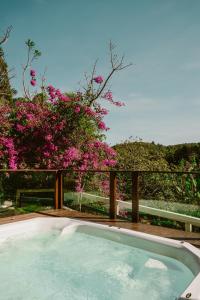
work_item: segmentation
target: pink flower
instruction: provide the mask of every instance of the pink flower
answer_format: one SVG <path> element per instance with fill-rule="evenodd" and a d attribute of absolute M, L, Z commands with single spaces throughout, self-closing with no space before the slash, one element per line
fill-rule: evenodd
<path fill-rule="evenodd" d="M 60 97 L 62 95 L 60 90 L 58 88 L 55 92 L 56 96 Z"/>
<path fill-rule="evenodd" d="M 43 154 L 45 157 L 50 157 L 50 152 L 46 151 L 44 151 Z"/>
<path fill-rule="evenodd" d="M 89 116 L 95 116 L 95 112 L 89 107 L 85 107 L 85 113 Z"/>
<path fill-rule="evenodd" d="M 107 166 L 111 166 L 111 167 L 116 165 L 116 160 L 111 160 L 113 159 L 108 160 L 110 159 L 106 159 L 103 161 L 103 165 Z"/>
<path fill-rule="evenodd" d="M 34 70 L 30 70 L 30 76 L 35 77 L 36 75 L 36 71 Z"/>
<path fill-rule="evenodd" d="M 111 101 L 113 100 L 113 96 L 111 91 L 107 91 L 103 96 L 103 98 L 108 100 Z"/>
<path fill-rule="evenodd" d="M 55 90 L 55 88 L 51 85 L 50 84 L 47 88 L 49 92 L 54 92 Z"/>
<path fill-rule="evenodd" d="M 99 109 L 98 113 L 100 113 L 102 115 L 107 115 L 109 111 L 107 109 L 103 108 L 102 108 L 100 109 Z"/>
<path fill-rule="evenodd" d="M 56 94 L 55 96 L 54 92 L 50 91 L 49 94 L 52 100 L 56 98 Z"/>
<path fill-rule="evenodd" d="M 104 80 L 102 76 L 98 76 L 92 79 L 98 84 L 101 84 L 103 81 Z"/>
<path fill-rule="evenodd" d="M 22 132 L 26 129 L 25 126 L 21 125 L 22 124 L 17 124 L 16 126 L 16 130 L 20 132 Z"/>
<path fill-rule="evenodd" d="M 106 128 L 106 127 L 105 123 L 101 121 L 101 122 L 98 123 L 98 128 L 102 130 L 105 130 Z"/>
<path fill-rule="evenodd" d="M 2 139 L 5 146 L 10 149 L 14 148 L 13 141 L 11 138 L 8 138 L 4 137 L 6 138 L 3 137 Z"/>
<path fill-rule="evenodd" d="M 118 101 L 114 102 L 113 103 L 113 104 L 119 107 L 124 106 L 125 106 L 125 103 Z"/>
<path fill-rule="evenodd" d="M 54 127 L 56 128 L 54 129 L 58 130 L 62 130 L 65 126 L 65 125 L 64 121 L 62 121 Z"/>
<path fill-rule="evenodd" d="M 79 113 L 80 111 L 80 106 L 76 106 L 74 110 L 75 113 Z"/>
<path fill-rule="evenodd" d="M 108 126 L 107 128 L 104 122 L 100 121 L 98 124 L 98 128 L 101 130 L 107 130 L 105 131 L 109 130 Z"/>
<path fill-rule="evenodd" d="M 116 157 L 117 153 L 116 152 L 113 148 L 109 147 L 107 147 L 106 152 L 107 154 L 112 156 L 115 157 Z"/>
<path fill-rule="evenodd" d="M 81 184 L 78 183 L 76 186 L 76 192 L 80 193 L 83 192 L 83 187 L 82 189 Z"/>
<path fill-rule="evenodd" d="M 94 147 L 99 148 L 101 146 L 102 146 L 103 143 L 100 141 L 95 141 L 94 146 Z"/>
<path fill-rule="evenodd" d="M 49 134 L 45 136 L 45 140 L 48 141 L 52 141 L 53 138 L 51 134 Z"/>
<path fill-rule="evenodd" d="M 36 80 L 34 79 L 33 78 L 30 82 L 31 85 L 34 86 L 36 85 Z"/>
<path fill-rule="evenodd" d="M 89 159 L 89 155 L 90 157 L 89 153 L 85 153 L 83 156 L 84 159 Z"/>
<path fill-rule="evenodd" d="M 9 163 L 9 167 L 12 169 L 17 169 L 17 165 L 14 157 L 12 157 L 11 159 L 10 157 Z"/>
<path fill-rule="evenodd" d="M 34 115 L 30 113 L 27 113 L 26 116 L 28 120 L 34 120 Z"/>
<path fill-rule="evenodd" d="M 71 147 L 66 150 L 65 151 L 65 160 L 69 161 L 76 160 L 79 158 L 79 154 L 80 154 L 78 149 L 74 147 Z"/>
<path fill-rule="evenodd" d="M 69 102 L 71 99 L 69 97 L 62 94 L 59 96 L 59 99 L 64 102 Z"/>

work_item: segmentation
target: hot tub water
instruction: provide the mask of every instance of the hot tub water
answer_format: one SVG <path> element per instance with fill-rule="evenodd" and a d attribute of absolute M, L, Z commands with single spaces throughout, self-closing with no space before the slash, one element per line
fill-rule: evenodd
<path fill-rule="evenodd" d="M 13 237 L 8 239 L 0 245 L 0 299 L 5 300 L 50 300 L 127 300 L 131 299 L 146 300 L 174 300 L 180 295 L 193 279 L 194 275 L 184 264 L 170 257 L 155 254 L 151 252 L 103 238 L 92 235 L 85 232 L 77 231 L 72 227 L 68 230 L 55 229 L 40 233 L 31 237 L 15 238 Z"/>

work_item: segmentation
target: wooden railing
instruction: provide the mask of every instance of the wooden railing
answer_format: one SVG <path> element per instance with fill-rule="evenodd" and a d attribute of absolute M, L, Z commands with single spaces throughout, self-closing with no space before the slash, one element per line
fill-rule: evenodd
<path fill-rule="evenodd" d="M 54 209 L 62 209 L 63 207 L 64 194 L 63 185 L 63 175 L 67 176 L 68 173 L 75 172 L 81 172 L 104 173 L 109 173 L 110 188 L 109 205 L 109 213 L 110 219 L 115 219 L 117 214 L 116 190 L 117 184 L 117 173 L 130 173 L 132 180 L 131 179 L 132 185 L 131 193 L 132 207 L 132 222 L 139 223 L 139 195 L 138 191 L 139 185 L 139 175 L 143 173 L 147 173 L 152 174 L 150 173 L 169 174 L 195 174 L 200 175 L 200 172 L 184 172 L 172 171 L 174 172 L 168 171 L 145 171 L 123 170 L 87 170 L 87 171 L 64 169 L 56 170 L 58 169 L 20 169 L 16 170 L 10 169 L 6 170 L 2 169 L 1 168 L 0 173 L 7 173 L 5 172 L 12 173 L 17 173 L 18 172 L 22 173 L 41 172 L 50 173 L 54 174 L 55 178 L 54 199 Z"/>

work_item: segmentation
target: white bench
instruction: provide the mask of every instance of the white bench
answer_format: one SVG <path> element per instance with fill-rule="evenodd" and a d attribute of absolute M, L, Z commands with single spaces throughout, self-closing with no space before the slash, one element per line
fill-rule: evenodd
<path fill-rule="evenodd" d="M 192 232 L 192 225 L 195 226 L 200 227 L 200 218 L 192 217 L 194 216 L 185 215 L 177 213 L 164 210 L 155 208 L 149 207 L 143 205 L 139 205 L 139 212 L 145 213 L 150 215 L 157 216 L 164 218 L 181 222 L 185 224 L 185 231 Z M 130 209 L 132 208 L 132 204 L 130 202 L 120 201 L 122 200 L 117 200 L 117 214 L 119 214 L 119 211 L 125 209 Z"/>
<path fill-rule="evenodd" d="M 149 207 L 143 205 L 139 205 L 139 212 L 145 213 L 151 215 L 160 217 L 172 220 L 181 222 L 185 224 L 185 231 L 192 232 L 192 226 L 195 226 L 200 227 L 200 218 L 192 217 L 194 216 L 185 215 L 160 209 Z M 132 204 L 133 203 L 124 201 L 118 200 L 116 200 L 117 204 L 117 215 L 119 215 L 119 211 L 125 209 L 132 209 Z M 100 196 L 93 195 L 88 193 L 83 193 L 83 197 L 84 196 L 91 200 L 98 200 L 103 202 L 107 204 L 109 204 L 109 198 Z"/>

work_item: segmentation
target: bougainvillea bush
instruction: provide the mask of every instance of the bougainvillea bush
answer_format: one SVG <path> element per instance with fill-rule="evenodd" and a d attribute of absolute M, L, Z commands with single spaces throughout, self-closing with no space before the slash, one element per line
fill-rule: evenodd
<path fill-rule="evenodd" d="M 15 164 L 9 167 L 25 167 L 34 166 L 38 168 L 69 168 L 74 167 L 83 170 L 90 168 L 95 169 L 114 165 L 115 151 L 105 143 L 101 141 L 102 132 L 107 129 L 102 120 L 102 112 L 83 105 L 81 100 L 81 96 L 77 95 L 71 98 L 62 94 L 51 86 L 47 88 L 56 96 L 53 102 L 44 101 L 43 103 L 23 100 L 16 101 L 15 106 L 12 112 L 12 137 L 17 155 L 15 155 Z"/>
<path fill-rule="evenodd" d="M 110 90 L 106 90 L 107 83 L 115 71 L 118 71 L 124 68 L 123 59 L 117 61 L 115 55 L 113 59 L 113 47 L 110 43 L 111 61 L 111 71 L 105 79 L 101 76 L 96 74 L 96 63 L 90 76 L 86 78 L 86 87 L 81 91 L 68 94 L 62 92 L 57 88 L 49 84 L 45 85 L 43 81 L 39 85 L 36 70 L 32 69 L 31 65 L 34 59 L 41 55 L 39 51 L 35 49 L 35 44 L 30 39 L 26 43 L 28 50 L 28 60 L 23 68 L 23 77 L 24 97 L 16 99 L 10 103 L 1 102 L 0 107 L 0 167 L 14 169 L 23 168 L 36 168 L 61 169 L 71 168 L 80 170 L 97 169 L 104 169 L 108 167 L 113 167 L 116 163 L 115 158 L 116 154 L 114 150 L 104 142 L 104 135 L 105 131 L 109 130 L 103 120 L 108 110 L 101 106 L 100 99 L 104 99 L 114 105 L 118 106 L 122 106 L 123 102 L 114 101 Z M 31 95 L 29 86 L 24 82 L 28 78 L 30 87 L 36 92 Z M 39 86 L 41 90 L 38 92 Z"/>
<path fill-rule="evenodd" d="M 102 135 L 103 131 L 108 130 L 103 120 L 103 115 L 108 112 L 99 106 L 95 108 L 85 105 L 81 94 L 74 94 L 73 97 L 66 96 L 50 85 L 47 89 L 47 95 L 54 98 L 49 98 L 42 102 L 25 99 L 17 100 L 12 106 L 2 103 L 0 107 L 1 121 L 1 137 L 1 146 L 0 159 L 1 167 L 14 169 L 33 166 L 39 168 L 62 168 L 75 167 L 81 170 L 85 170 L 89 168 L 96 169 L 108 166 L 113 166 L 115 163 L 115 151 L 102 141 Z"/>

